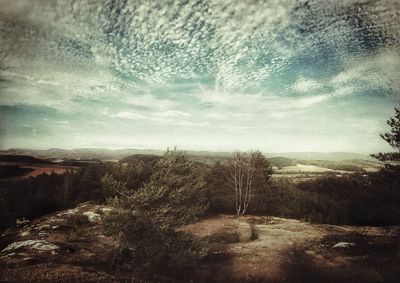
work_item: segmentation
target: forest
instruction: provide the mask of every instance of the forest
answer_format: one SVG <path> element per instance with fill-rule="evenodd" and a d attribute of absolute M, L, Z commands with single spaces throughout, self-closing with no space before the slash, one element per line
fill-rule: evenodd
<path fill-rule="evenodd" d="M 399 171 L 397 167 L 383 169 L 378 173 L 348 175 L 340 177 L 332 176 L 327 176 L 297 183 L 285 178 L 271 179 L 264 181 L 256 180 L 253 186 L 254 194 L 248 209 L 249 214 L 270 215 L 301 219 L 317 223 L 366 225 L 391 225 L 398 224 L 400 213 Z M 110 193 L 103 190 L 102 177 L 112 176 L 119 181 L 124 183 L 129 190 L 136 191 L 149 181 L 151 177 L 156 171 L 156 165 L 160 158 L 156 156 L 139 156 L 131 156 L 129 162 L 91 165 L 80 168 L 77 172 L 69 172 L 62 174 L 42 175 L 25 179 L 4 179 L 0 181 L 2 209 L 2 214 L 14 215 L 15 218 L 23 218 L 32 219 L 50 212 L 74 206 L 81 202 L 90 201 L 104 203 Z M 229 169 L 227 164 L 218 162 L 212 165 L 207 165 L 203 163 L 193 163 L 204 176 L 205 197 L 209 203 L 207 213 L 235 213 L 235 193 L 227 177 Z"/>

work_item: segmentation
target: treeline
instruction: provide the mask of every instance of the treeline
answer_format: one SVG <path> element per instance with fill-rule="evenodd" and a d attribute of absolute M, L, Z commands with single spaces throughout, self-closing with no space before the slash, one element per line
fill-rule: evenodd
<path fill-rule="evenodd" d="M 15 219 L 20 218 L 33 219 L 58 210 L 74 206 L 79 203 L 90 200 L 99 201 L 104 201 L 104 196 L 100 180 L 106 169 L 105 166 L 89 166 L 79 169 L 81 170 L 67 172 L 61 175 L 53 173 L 49 175 L 43 174 L 35 177 L 23 178 L 13 178 L 0 180 L 0 229 L 15 225 Z"/>
<path fill-rule="evenodd" d="M 248 210 L 248 214 L 270 215 L 290 218 L 294 218 L 316 223 L 358 225 L 392 225 L 400 223 L 400 166 L 383 169 L 378 173 L 345 175 L 340 177 L 336 176 L 328 176 L 297 183 L 285 178 L 272 179 L 268 184 L 257 184 L 254 190 L 254 195 Z M 226 167 L 222 164 L 216 164 L 210 171 L 208 182 L 210 206 L 210 213 L 232 213 L 235 209 L 235 195 L 229 183 L 225 177 L 228 173 Z"/>
<path fill-rule="evenodd" d="M 400 214 L 400 167 L 390 167 L 379 172 L 367 175 L 356 174 L 339 177 L 333 176 L 322 177 L 300 183 L 296 183 L 284 178 L 264 180 L 260 179 L 254 182 L 251 201 L 246 213 L 268 215 L 301 219 L 307 221 L 319 223 L 359 225 L 384 225 L 399 224 Z M 0 181 L 0 227 L 8 226 L 16 218 L 25 218 L 32 219 L 54 211 L 74 206 L 85 201 L 91 201 L 103 203 L 111 193 L 103 189 L 101 178 L 107 174 L 124 184 L 130 190 L 135 191 L 139 189 L 150 180 L 150 176 L 155 172 L 160 157 L 152 156 L 134 156 L 119 163 L 98 164 L 84 167 L 74 172 L 68 172 L 61 175 L 54 174 L 48 175 L 44 174 L 39 176 L 25 179 L 9 179 Z M 204 172 L 205 176 L 206 197 L 209 203 L 208 214 L 222 213 L 235 214 L 235 193 L 228 177 L 228 162 L 220 162 L 210 165 L 197 161 L 198 172 Z"/>
<path fill-rule="evenodd" d="M 0 179 L 4 178 L 8 178 L 13 177 L 22 176 L 34 170 L 30 168 L 24 168 L 17 165 L 11 165 L 5 164 L 7 165 L 0 165 Z"/>
<path fill-rule="evenodd" d="M 108 194 L 102 187 L 101 179 L 106 173 L 111 174 L 124 183 L 132 190 L 136 190 L 142 186 L 144 182 L 148 181 L 154 169 L 154 166 L 159 157 L 145 156 L 138 156 L 133 158 L 128 164 L 116 163 L 93 164 L 82 167 L 78 170 L 69 171 L 63 174 L 42 174 L 38 176 L 21 179 L 20 178 L 4 179 L 0 180 L 0 230 L 15 225 L 16 219 L 20 218 L 33 219 L 55 211 L 76 206 L 78 204 L 87 201 L 92 201 L 98 203 L 104 203 Z M 19 168 L 8 168 L 2 167 L 4 175 L 15 175 Z"/>

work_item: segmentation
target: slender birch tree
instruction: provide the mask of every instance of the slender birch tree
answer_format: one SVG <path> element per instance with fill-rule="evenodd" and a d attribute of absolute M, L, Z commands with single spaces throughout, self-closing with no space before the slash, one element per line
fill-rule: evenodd
<path fill-rule="evenodd" d="M 249 152 L 235 152 L 228 166 L 228 178 L 235 193 L 236 214 L 239 216 L 245 214 L 254 195 L 254 180 L 256 176 L 261 177 L 266 182 L 268 181 L 271 172 L 269 169 L 270 167 L 264 156 L 258 151 L 251 151 Z"/>

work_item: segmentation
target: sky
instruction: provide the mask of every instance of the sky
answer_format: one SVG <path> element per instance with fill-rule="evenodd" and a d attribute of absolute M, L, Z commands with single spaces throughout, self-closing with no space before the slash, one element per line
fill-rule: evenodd
<path fill-rule="evenodd" d="M 378 134 L 388 130 L 386 122 L 400 102 L 400 0 L 297 1 L 273 0 L 264 1 L 246 0 L 149 1 L 145 0 L 100 1 L 0 0 L 0 148 L 78 148 L 87 147 L 164 149 L 175 146 L 184 149 L 227 151 L 257 149 L 267 152 L 285 152 L 306 151 L 371 153 L 390 149 Z"/>

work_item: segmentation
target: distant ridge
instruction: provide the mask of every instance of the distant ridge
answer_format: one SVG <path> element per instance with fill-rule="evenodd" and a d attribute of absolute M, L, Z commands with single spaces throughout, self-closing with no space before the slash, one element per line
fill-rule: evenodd
<path fill-rule="evenodd" d="M 333 161 L 352 160 L 357 159 L 362 160 L 377 161 L 369 155 L 365 154 L 354 153 L 344 152 L 332 152 L 328 153 L 320 152 L 288 152 L 286 153 L 266 153 L 266 157 L 284 157 L 292 159 L 313 160 L 326 160 Z"/>
<path fill-rule="evenodd" d="M 50 149 L 43 150 L 23 149 L 16 149 L 0 150 L 0 155 L 29 155 L 37 158 L 52 159 L 88 159 L 111 160 L 119 160 L 125 157 L 138 154 L 153 155 L 162 155 L 166 150 L 148 149 L 121 149 L 93 148 L 61 149 L 55 148 Z M 320 152 L 285 152 L 283 153 L 264 153 L 268 158 L 279 157 L 294 159 L 309 160 L 326 160 L 333 161 L 352 160 L 356 159 L 361 160 L 376 161 L 368 155 L 364 154 L 344 152 L 332 152 L 328 153 Z M 189 155 L 202 157 L 230 157 L 233 152 L 219 152 L 207 151 L 185 150 Z"/>
<path fill-rule="evenodd" d="M 164 151 L 159 150 L 145 149 L 125 149 L 115 150 L 103 148 L 88 148 L 66 149 L 51 148 L 51 149 L 40 150 L 28 149 L 16 149 L 0 150 L 0 155 L 28 155 L 33 156 L 37 158 L 54 159 L 68 160 L 73 159 L 80 159 L 89 160 L 93 159 L 102 160 L 118 160 L 125 157 L 136 154 L 143 154 L 162 155 Z"/>
<path fill-rule="evenodd" d="M 12 162 L 31 163 L 51 163 L 50 161 L 36 158 L 32 156 L 28 155 L 21 155 L 15 154 L 17 155 L 8 154 L 6 155 L 0 155 L 0 162 Z"/>

